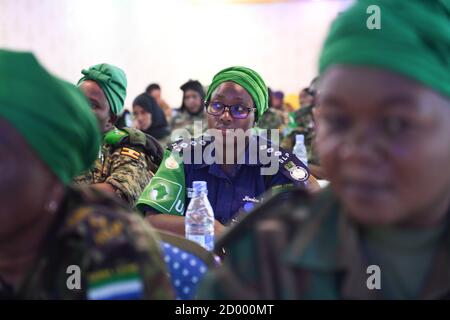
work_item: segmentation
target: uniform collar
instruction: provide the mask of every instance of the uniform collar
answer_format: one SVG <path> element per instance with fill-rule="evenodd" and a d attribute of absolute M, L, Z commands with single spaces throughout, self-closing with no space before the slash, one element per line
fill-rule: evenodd
<path fill-rule="evenodd" d="M 247 146 L 242 157 L 244 163 L 237 164 L 234 174 L 238 172 L 243 164 L 247 166 L 261 166 L 260 159 L 258 155 L 256 161 L 251 161 L 255 163 L 250 163 L 250 151 L 254 151 Z M 203 162 L 200 164 L 195 164 L 195 168 L 204 168 L 210 165 L 210 168 L 208 172 L 212 174 L 217 176 L 222 177 L 222 175 L 219 170 L 224 174 L 225 174 L 221 168 L 221 167 L 218 163 L 208 164 Z M 266 149 L 271 147 L 272 143 L 269 141 L 255 135 L 253 135 L 249 138 L 255 140 L 257 144 L 257 152 L 259 151 L 261 146 L 267 146 Z M 212 150 L 211 154 L 214 158 L 215 154 L 215 150 Z M 215 142 L 211 141 L 205 145 L 205 147 L 211 143 Z"/>
<path fill-rule="evenodd" d="M 338 279 L 340 286 L 340 296 L 345 299 L 373 299 L 380 298 L 377 294 L 378 290 L 369 290 L 366 285 L 368 277 L 367 270 L 368 265 L 363 254 L 357 225 L 350 220 L 343 210 L 337 199 L 332 193 L 330 188 L 326 188 L 317 198 L 310 210 L 315 216 L 307 222 L 296 231 L 294 238 L 284 257 L 286 262 L 296 268 L 300 268 L 309 271 L 334 272 Z M 450 227 L 447 219 L 447 227 L 436 254 L 431 263 L 431 269 L 428 273 L 420 299 L 436 299 L 450 294 Z"/>
<path fill-rule="evenodd" d="M 423 289 L 421 299 L 437 299 L 447 295 L 447 299 L 450 292 L 450 232 L 449 221 L 447 218 L 447 227 L 444 233 L 443 240 L 440 244 L 438 248 L 435 256 L 432 263 L 432 269 L 430 270 Z"/>
<path fill-rule="evenodd" d="M 337 199 L 332 193 L 330 188 L 326 188 L 315 200 L 310 211 L 314 213 L 314 217 L 308 221 L 295 232 L 296 236 L 285 256 L 286 261 L 295 268 L 299 268 L 311 272 L 320 272 L 334 274 L 337 280 L 336 284 L 340 289 L 339 295 L 345 299 L 372 299 L 376 298 L 374 290 L 368 290 L 366 286 L 367 278 L 365 263 L 359 246 L 357 229 L 342 212 L 342 208 Z"/>

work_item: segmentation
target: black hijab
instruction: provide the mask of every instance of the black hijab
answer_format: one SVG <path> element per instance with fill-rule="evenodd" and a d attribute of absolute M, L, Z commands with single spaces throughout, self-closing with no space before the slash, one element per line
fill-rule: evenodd
<path fill-rule="evenodd" d="M 190 80 L 183 85 L 179 88 L 183 91 L 183 97 L 182 104 L 179 110 L 183 113 L 185 111 L 194 116 L 203 113 L 204 107 L 205 92 L 200 82 L 196 80 Z M 201 98 L 201 107 L 198 112 L 194 113 L 191 112 L 185 107 L 184 102 L 185 98 L 185 94 L 187 90 L 192 90 L 198 92 Z"/>
<path fill-rule="evenodd" d="M 157 139 L 161 139 L 166 137 L 170 134 L 170 130 L 166 119 L 164 113 L 157 103 L 155 99 L 145 93 L 143 93 L 136 97 L 133 102 L 133 107 L 138 105 L 144 109 L 144 110 L 152 115 L 152 123 L 150 127 L 142 131 L 152 136 Z"/>

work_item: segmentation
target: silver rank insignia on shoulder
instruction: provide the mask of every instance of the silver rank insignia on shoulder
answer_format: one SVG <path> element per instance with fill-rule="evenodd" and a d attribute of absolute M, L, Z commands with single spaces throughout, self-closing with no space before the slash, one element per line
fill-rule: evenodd
<path fill-rule="evenodd" d="M 300 166 L 295 165 L 292 161 L 289 161 L 288 163 L 284 165 L 284 168 L 289 171 L 290 174 L 293 179 L 297 181 L 301 181 L 301 182 L 305 181 L 309 178 L 309 174 L 307 170 L 304 168 Z"/>

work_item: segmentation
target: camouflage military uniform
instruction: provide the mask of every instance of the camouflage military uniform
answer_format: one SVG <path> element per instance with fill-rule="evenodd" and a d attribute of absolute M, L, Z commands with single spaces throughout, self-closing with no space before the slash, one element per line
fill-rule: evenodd
<path fill-rule="evenodd" d="M 263 114 L 258 122 L 258 127 L 262 129 L 282 129 L 283 126 L 286 125 L 286 117 L 283 111 L 271 108 L 270 108 Z"/>
<path fill-rule="evenodd" d="M 384 299 L 383 290 L 369 290 L 367 283 L 369 261 L 364 249 L 361 227 L 352 222 L 343 211 L 341 204 L 329 188 L 312 198 L 299 190 L 290 191 L 289 198 L 287 192 L 277 195 L 255 210 L 237 225 L 226 233 L 216 244 L 218 248 L 224 247 L 227 254 L 223 267 L 208 275 L 200 290 L 199 297 L 207 299 Z M 415 299 L 450 299 L 450 232 L 448 218 L 433 255 L 425 272 L 420 290 Z M 382 281 L 381 289 L 389 284 Z"/>
<path fill-rule="evenodd" d="M 192 138 L 196 138 L 200 136 L 207 128 L 206 112 L 204 112 L 198 115 L 192 115 L 185 111 L 181 111 L 175 115 L 172 119 L 171 124 L 172 133 L 177 129 L 186 129 L 190 134 Z M 176 138 L 171 141 L 175 141 L 179 139 L 179 137 L 174 137 Z"/>
<path fill-rule="evenodd" d="M 122 139 L 128 136 L 127 132 L 115 128 L 106 134 L 99 156 L 92 169 L 75 178 L 73 182 L 77 185 L 88 185 L 102 183 L 108 183 L 115 189 L 118 196 L 124 200 L 133 208 L 135 203 L 157 169 L 157 167 L 154 162 L 144 151 L 144 143 L 122 143 Z"/>
<path fill-rule="evenodd" d="M 319 161 L 316 150 L 315 143 L 314 144 L 315 136 L 314 123 L 312 111 L 313 106 L 307 106 L 303 107 L 296 111 L 294 116 L 296 125 L 282 141 L 280 146 L 288 151 L 292 151 L 295 144 L 295 136 L 298 134 L 303 134 L 305 138 L 305 145 L 307 149 L 308 155 L 308 160 L 309 164 L 319 165 Z"/>
<path fill-rule="evenodd" d="M 65 199 L 50 228 L 40 253 L 29 273 L 17 290 L 0 281 L 0 298 L 13 299 L 165 299 L 173 299 L 173 292 L 166 271 L 158 241 L 151 227 L 138 215 L 130 214 L 128 209 L 111 196 L 89 187 L 78 189 L 68 188 Z M 77 274 L 73 266 L 79 267 L 79 288 L 74 278 L 69 278 Z"/>

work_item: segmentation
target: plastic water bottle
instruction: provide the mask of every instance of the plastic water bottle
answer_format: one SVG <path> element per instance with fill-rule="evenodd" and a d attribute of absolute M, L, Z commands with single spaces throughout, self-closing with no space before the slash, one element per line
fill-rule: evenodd
<path fill-rule="evenodd" d="M 304 135 L 302 134 L 297 134 L 296 137 L 296 141 L 295 145 L 293 149 L 293 153 L 297 156 L 297 158 L 301 161 L 306 165 L 308 165 L 308 157 L 307 150 L 304 143 Z"/>
<path fill-rule="evenodd" d="M 186 238 L 199 244 L 211 252 L 214 247 L 214 213 L 207 197 L 207 185 L 205 181 L 193 181 L 193 187 L 192 196 L 185 215 L 185 234 Z"/>

